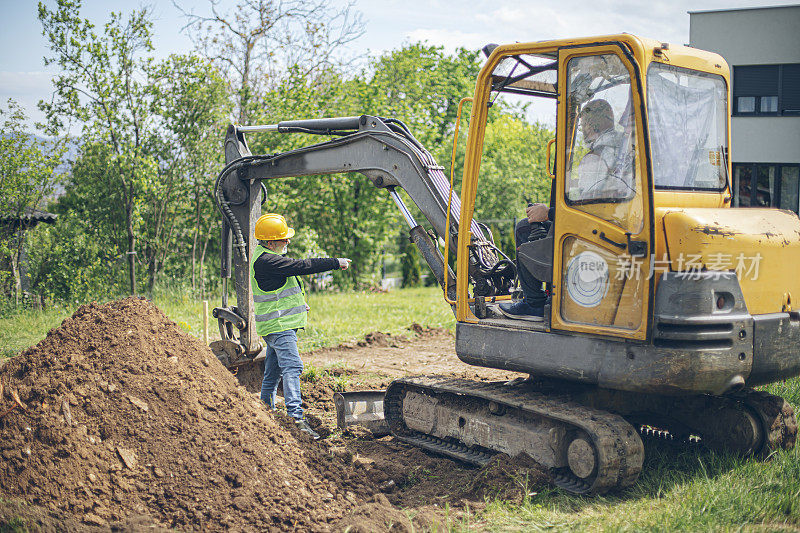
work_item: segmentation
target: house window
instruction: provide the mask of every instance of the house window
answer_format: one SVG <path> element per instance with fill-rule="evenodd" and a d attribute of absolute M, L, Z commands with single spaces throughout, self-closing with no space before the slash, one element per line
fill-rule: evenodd
<path fill-rule="evenodd" d="M 733 207 L 773 207 L 790 210 L 796 213 L 800 212 L 800 165 L 793 164 L 735 163 L 733 175 Z"/>
<path fill-rule="evenodd" d="M 738 110 L 739 113 L 754 113 L 756 108 L 755 106 L 756 102 L 756 97 L 748 96 L 741 96 L 737 98 Z"/>
<path fill-rule="evenodd" d="M 773 65 L 733 66 L 733 87 L 734 115 L 743 116 L 763 115 L 772 116 L 783 116 L 800 115 L 800 64 L 782 64 Z"/>
<path fill-rule="evenodd" d="M 780 197 L 779 208 L 786 209 L 798 212 L 798 208 L 800 197 L 800 192 L 798 188 L 800 175 L 800 166 L 789 167 L 789 166 L 782 167 Z"/>

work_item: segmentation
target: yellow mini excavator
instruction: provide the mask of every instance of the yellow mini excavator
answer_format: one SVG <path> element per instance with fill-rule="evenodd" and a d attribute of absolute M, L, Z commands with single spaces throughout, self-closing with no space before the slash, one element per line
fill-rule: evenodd
<path fill-rule="evenodd" d="M 574 493 L 597 494 L 634 484 L 644 460 L 640 431 L 655 429 L 677 439 L 700 438 L 707 447 L 757 456 L 794 446 L 797 426 L 792 408 L 781 398 L 751 388 L 800 375 L 800 275 L 800 220 L 791 212 L 769 209 L 731 208 L 729 67 L 720 55 L 625 34 L 485 47 L 488 58 L 476 80 L 459 197 L 438 164 L 401 121 L 372 115 L 287 121 L 265 126 L 230 126 L 225 140 L 226 166 L 216 180 L 216 198 L 223 220 L 222 277 L 235 279 L 236 307 L 224 303 L 214 310 L 222 335 L 212 349 L 229 368 L 251 361 L 262 349 L 255 330 L 249 262 L 254 247 L 253 230 L 261 209 L 263 179 L 358 171 L 393 198 L 410 228 L 410 236 L 441 286 L 457 320 L 455 346 L 458 357 L 467 364 L 527 373 L 532 377 L 503 384 L 431 376 L 397 379 L 382 395 L 384 419 L 397 439 L 476 465 L 485 464 L 495 453 L 527 454 L 551 470 L 556 484 Z M 488 228 L 473 219 L 488 109 L 497 98 L 550 102 L 557 114 L 554 160 L 551 166 L 553 224 L 536 240 L 518 244 L 516 265 L 499 251 Z M 513 320 L 499 312 L 499 303 L 510 301 L 517 268 L 526 270 L 551 289 L 543 321 Z M 273 155 L 251 155 L 244 136 L 248 132 L 336 134 L 333 140 Z M 424 226 L 415 221 L 396 189 L 402 188 L 428 221 Z M 457 255 L 455 273 L 448 265 L 447 254 Z"/>

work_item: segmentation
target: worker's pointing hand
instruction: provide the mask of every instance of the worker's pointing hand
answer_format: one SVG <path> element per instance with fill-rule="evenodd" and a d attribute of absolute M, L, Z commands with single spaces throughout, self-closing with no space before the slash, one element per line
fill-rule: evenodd
<path fill-rule="evenodd" d="M 526 209 L 526 215 L 530 223 L 541 222 L 548 220 L 548 216 L 549 208 L 547 205 L 540 203 L 534 203 L 536 204 L 529 205 Z"/>
<path fill-rule="evenodd" d="M 338 258 L 339 264 L 339 269 L 344 270 L 348 269 L 351 261 L 351 259 L 345 258 Z"/>

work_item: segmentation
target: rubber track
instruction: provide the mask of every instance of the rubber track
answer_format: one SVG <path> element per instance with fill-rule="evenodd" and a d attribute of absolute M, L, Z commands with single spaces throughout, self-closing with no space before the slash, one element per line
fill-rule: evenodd
<path fill-rule="evenodd" d="M 746 405 L 756 413 L 760 419 L 766 437 L 759 451 L 753 454 L 757 457 L 764 458 L 781 449 L 789 450 L 795 446 L 798 430 L 798 426 L 792 406 L 781 397 L 762 391 L 747 389 L 732 396 Z"/>
<path fill-rule="evenodd" d="M 744 408 L 748 410 L 760 420 L 764 437 L 751 456 L 764 459 L 774 452 L 781 449 L 791 449 L 795 446 L 798 428 L 793 408 L 782 398 L 763 391 L 746 389 L 737 393 L 726 396 L 707 396 L 686 399 L 688 401 L 698 401 L 697 413 L 712 412 L 715 416 L 722 409 L 739 411 Z M 718 451 L 729 450 L 725 445 L 732 437 L 729 433 L 719 434 L 708 434 L 718 426 L 713 421 L 700 418 L 691 422 L 692 431 L 700 435 L 700 444 Z M 645 438 L 655 438 L 661 440 L 668 440 L 682 445 L 694 446 L 699 443 L 694 439 L 686 435 L 682 437 L 667 424 L 662 428 L 640 428 L 640 434 Z M 665 397 L 665 412 L 672 399 Z M 716 446 L 709 446 L 708 441 L 720 443 Z"/>
<path fill-rule="evenodd" d="M 641 470 L 644 452 L 640 437 L 633 427 L 620 416 L 581 405 L 562 395 L 546 395 L 531 391 L 523 386 L 511 386 L 500 383 L 484 383 L 454 378 L 432 377 L 413 377 L 393 381 L 386 393 L 384 403 L 385 415 L 393 434 L 405 442 L 470 463 L 482 466 L 488 462 L 493 454 L 485 450 L 473 450 L 459 443 L 454 443 L 408 429 L 403 422 L 402 403 L 405 391 L 414 390 L 433 396 L 448 394 L 473 397 L 484 401 L 490 401 L 539 416 L 556 420 L 572 428 L 581 429 L 589 435 L 595 447 L 598 462 L 595 476 L 587 481 L 573 475 L 568 468 L 552 468 L 553 479 L 556 485 L 576 494 L 601 494 L 611 490 L 629 487 L 635 483 Z"/>

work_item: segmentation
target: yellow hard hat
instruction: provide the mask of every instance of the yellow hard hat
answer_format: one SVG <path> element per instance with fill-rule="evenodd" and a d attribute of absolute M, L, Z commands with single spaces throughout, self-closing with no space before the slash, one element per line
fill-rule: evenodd
<path fill-rule="evenodd" d="M 283 216 L 275 213 L 269 213 L 261 216 L 256 223 L 254 233 L 256 239 L 262 241 L 290 239 L 294 236 L 295 232 L 293 228 L 289 228 L 285 219 Z"/>

